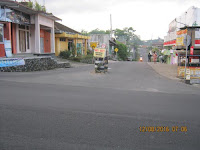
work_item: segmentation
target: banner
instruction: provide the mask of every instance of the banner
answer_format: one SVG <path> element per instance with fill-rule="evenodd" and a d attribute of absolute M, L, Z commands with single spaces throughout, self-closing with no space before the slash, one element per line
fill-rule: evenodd
<path fill-rule="evenodd" d="M 176 44 L 178 46 L 186 46 L 184 44 L 184 40 L 186 37 L 187 33 L 187 29 L 183 30 L 177 31 L 176 35 L 177 33 Z"/>
<path fill-rule="evenodd" d="M 24 59 L 20 58 L 13 58 L 11 59 L 0 59 L 0 67 L 9 67 L 16 66 L 25 65 L 25 63 Z"/>
<path fill-rule="evenodd" d="M 94 57 L 103 58 L 105 58 L 106 54 L 106 49 L 103 49 L 98 48 L 94 49 Z"/>
<path fill-rule="evenodd" d="M 193 79 L 199 79 L 200 81 L 200 67 L 189 67 L 190 73 L 190 78 Z M 178 70 L 177 74 L 178 72 L 177 76 L 180 77 L 184 78 L 185 71 L 185 67 L 183 66 L 178 66 L 178 68 L 177 72 Z"/>

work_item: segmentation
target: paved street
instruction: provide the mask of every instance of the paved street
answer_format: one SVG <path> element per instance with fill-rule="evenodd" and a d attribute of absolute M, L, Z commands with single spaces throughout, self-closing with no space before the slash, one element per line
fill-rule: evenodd
<path fill-rule="evenodd" d="M 94 74 L 94 65 L 88 65 L 78 66 L 68 69 L 60 69 L 43 72 L 23 73 L 0 73 L 0 150 L 75 150 L 79 149 L 84 150 L 150 150 L 160 149 L 165 150 L 198 150 L 200 146 L 200 108 L 200 89 L 180 82 L 176 80 L 172 80 L 160 75 L 156 72 L 146 62 L 113 62 L 109 64 L 109 72 L 105 74 Z M 169 132 L 165 132 L 160 129 L 155 132 L 140 132 L 140 127 L 169 127 Z M 187 127 L 187 132 L 181 131 L 181 127 Z M 177 132 L 171 132 L 177 126 Z"/>

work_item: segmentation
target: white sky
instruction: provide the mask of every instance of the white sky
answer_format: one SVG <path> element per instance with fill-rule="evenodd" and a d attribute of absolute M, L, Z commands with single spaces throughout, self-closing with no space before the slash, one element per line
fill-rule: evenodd
<path fill-rule="evenodd" d="M 113 29 L 119 28 L 122 29 L 125 27 L 132 27 L 136 30 L 136 34 L 140 36 L 142 40 L 145 40 L 153 38 L 154 39 L 159 37 L 162 38 L 167 34 L 169 23 L 174 19 L 179 16 L 184 12 L 191 6 L 200 7 L 200 0 L 37 0 L 42 5 L 45 1 L 46 8 L 48 12 L 52 12 L 56 16 L 62 19 L 61 23 L 67 26 L 80 32 L 82 29 L 88 31 L 98 28 L 104 30 L 110 29 L 110 14 L 112 14 L 112 19 Z"/>

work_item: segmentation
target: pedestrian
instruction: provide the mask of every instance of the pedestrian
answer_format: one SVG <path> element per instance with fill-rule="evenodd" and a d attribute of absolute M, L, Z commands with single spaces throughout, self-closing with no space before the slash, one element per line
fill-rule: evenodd
<path fill-rule="evenodd" d="M 148 57 L 148 62 L 151 62 L 151 54 L 149 52 Z"/>
<path fill-rule="evenodd" d="M 153 60 L 155 64 L 157 60 L 157 55 L 155 51 L 153 53 Z"/>

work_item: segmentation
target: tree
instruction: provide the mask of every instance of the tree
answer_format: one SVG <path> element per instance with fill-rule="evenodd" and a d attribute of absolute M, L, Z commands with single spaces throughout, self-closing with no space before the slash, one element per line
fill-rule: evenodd
<path fill-rule="evenodd" d="M 87 31 L 83 30 L 81 30 L 81 34 L 87 36 L 89 35 Z"/>
<path fill-rule="evenodd" d="M 32 9 L 33 9 L 33 2 L 31 1 L 28 2 L 28 7 Z"/>
<path fill-rule="evenodd" d="M 35 10 L 38 11 L 42 11 L 42 7 L 36 0 L 35 5 Z"/>
<path fill-rule="evenodd" d="M 102 30 L 101 30 L 97 28 L 98 29 L 95 29 L 88 33 L 91 34 L 106 34 L 106 31 Z"/>
<path fill-rule="evenodd" d="M 123 60 L 126 60 L 128 56 L 128 52 L 127 51 L 128 49 L 126 45 L 122 43 L 121 43 L 118 41 L 116 41 L 117 45 L 116 44 L 115 48 L 118 48 L 118 52 L 117 53 L 119 58 Z"/>
<path fill-rule="evenodd" d="M 129 42 L 130 47 L 135 49 L 136 51 L 138 49 L 139 45 L 142 45 L 142 42 L 140 38 L 136 35 L 134 35 L 134 36 Z"/>

